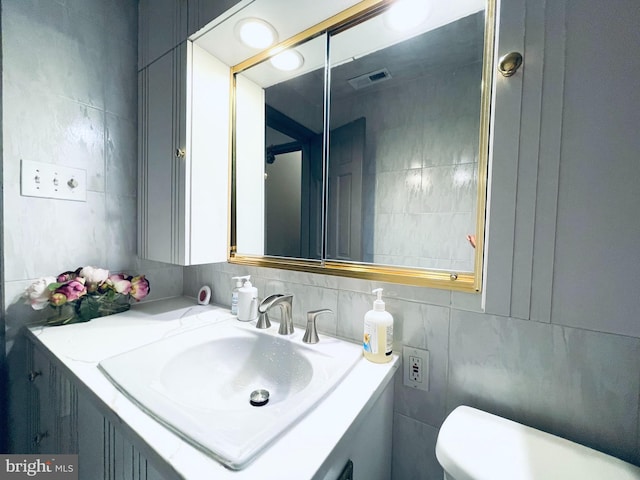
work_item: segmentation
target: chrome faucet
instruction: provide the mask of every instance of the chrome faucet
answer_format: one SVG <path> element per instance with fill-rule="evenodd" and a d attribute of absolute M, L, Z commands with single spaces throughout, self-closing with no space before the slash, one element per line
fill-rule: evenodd
<path fill-rule="evenodd" d="M 281 335 L 289 335 L 294 333 L 294 328 L 292 314 L 292 310 L 293 294 L 274 294 L 265 298 L 260 304 L 258 308 L 259 318 L 256 327 L 262 329 L 271 327 L 268 315 L 268 311 L 275 306 L 279 306 L 282 311 L 282 317 L 278 332 Z"/>

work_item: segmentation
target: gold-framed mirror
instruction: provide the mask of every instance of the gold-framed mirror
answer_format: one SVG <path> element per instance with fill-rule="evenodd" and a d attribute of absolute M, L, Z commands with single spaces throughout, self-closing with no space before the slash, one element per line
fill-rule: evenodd
<path fill-rule="evenodd" d="M 494 1 L 458 0 L 438 7 L 422 0 L 361 1 L 232 67 L 232 202 L 230 263 L 273 267 L 465 291 L 479 291 L 481 287 L 495 16 Z M 420 6 L 408 17 L 414 21 L 427 12 L 426 19 L 407 30 L 398 29 L 392 17 L 403 2 Z M 302 63 L 296 70 L 279 71 L 270 59 L 287 50 Z"/>

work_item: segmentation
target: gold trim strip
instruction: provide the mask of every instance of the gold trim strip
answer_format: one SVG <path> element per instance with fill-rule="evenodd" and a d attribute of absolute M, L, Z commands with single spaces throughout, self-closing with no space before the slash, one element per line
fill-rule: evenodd
<path fill-rule="evenodd" d="M 480 128 L 479 137 L 479 147 L 477 197 L 476 214 L 476 240 L 474 268 L 474 286 L 476 291 L 481 291 L 482 285 L 484 254 L 484 239 L 485 235 L 488 165 L 490 144 L 491 102 L 493 84 L 496 10 L 495 0 L 487 0 L 485 14 L 485 31 L 483 57 Z"/>
<path fill-rule="evenodd" d="M 229 86 L 230 90 L 229 99 L 229 149 L 228 156 L 229 160 L 228 165 L 228 204 L 227 227 L 227 246 L 236 245 L 235 232 L 235 194 L 236 190 L 235 185 L 235 124 L 236 120 L 235 77 L 234 73 L 230 70 L 229 77 Z M 233 249 L 229 248 L 227 254 L 227 260 L 230 260 Z"/>
<path fill-rule="evenodd" d="M 432 271 L 395 267 L 388 267 L 370 264 L 359 264 L 328 261 L 295 259 L 291 258 L 253 256 L 246 255 L 232 255 L 229 259 L 229 263 L 248 266 L 274 268 L 310 273 L 349 277 L 376 281 L 459 291 L 470 293 L 475 293 L 475 275 L 469 272 L 464 273 L 445 271 Z"/>

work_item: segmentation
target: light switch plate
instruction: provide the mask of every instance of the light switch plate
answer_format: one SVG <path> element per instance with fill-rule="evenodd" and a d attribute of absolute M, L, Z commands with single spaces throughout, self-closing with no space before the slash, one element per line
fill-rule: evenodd
<path fill-rule="evenodd" d="M 21 163 L 21 195 L 28 196 L 70 200 L 86 202 L 86 170 L 46 163 L 22 160 Z"/>

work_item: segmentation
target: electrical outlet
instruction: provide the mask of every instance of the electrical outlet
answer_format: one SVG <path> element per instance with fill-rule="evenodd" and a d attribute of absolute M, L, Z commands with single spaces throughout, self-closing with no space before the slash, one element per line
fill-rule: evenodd
<path fill-rule="evenodd" d="M 428 384 L 429 382 L 429 351 L 405 346 L 403 348 L 403 382 L 405 386 L 425 391 L 429 390 Z"/>
<path fill-rule="evenodd" d="M 411 355 L 409 357 L 409 377 L 410 381 L 420 383 L 422 382 L 422 361 L 420 357 Z"/>

